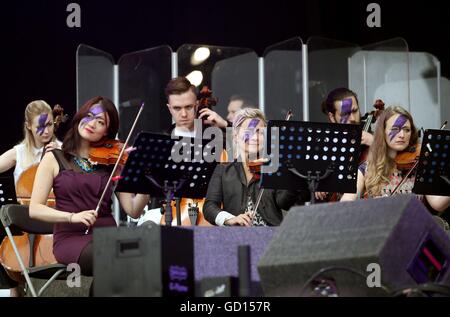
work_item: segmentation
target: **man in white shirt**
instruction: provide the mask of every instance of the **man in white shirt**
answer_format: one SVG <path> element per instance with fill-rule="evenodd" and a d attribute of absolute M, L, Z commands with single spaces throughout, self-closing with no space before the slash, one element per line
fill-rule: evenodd
<path fill-rule="evenodd" d="M 203 108 L 198 113 L 198 103 L 195 86 L 190 83 L 189 80 L 184 77 L 177 77 L 168 82 L 165 89 L 165 93 L 168 101 L 167 106 L 172 116 L 174 123 L 172 133 L 177 136 L 194 137 L 202 137 L 195 135 L 194 122 L 195 118 L 202 119 L 204 124 L 225 129 L 228 124 L 226 120 L 209 108 Z"/>

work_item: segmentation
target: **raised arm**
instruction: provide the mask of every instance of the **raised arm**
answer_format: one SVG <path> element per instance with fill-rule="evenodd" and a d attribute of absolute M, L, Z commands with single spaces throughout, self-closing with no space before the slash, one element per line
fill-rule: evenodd
<path fill-rule="evenodd" d="M 16 162 L 16 150 L 13 148 L 3 153 L 0 157 L 0 173 L 2 173 L 6 171 L 15 166 Z"/>
<path fill-rule="evenodd" d="M 118 192 L 118 198 L 120 203 L 123 208 L 128 215 L 133 218 L 137 218 L 141 215 L 143 210 L 148 202 L 149 202 L 150 196 L 145 194 L 135 194 L 122 192 Z"/>

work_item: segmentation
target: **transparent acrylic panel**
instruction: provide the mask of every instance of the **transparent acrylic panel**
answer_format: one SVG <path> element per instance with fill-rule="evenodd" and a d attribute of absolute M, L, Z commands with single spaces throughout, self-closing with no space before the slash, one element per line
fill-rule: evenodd
<path fill-rule="evenodd" d="M 294 115 L 293 119 L 298 121 L 303 120 L 303 89 L 302 60 L 302 47 L 303 43 L 301 38 L 297 37 L 269 46 L 264 52 L 264 109 L 267 119 L 272 120 L 284 120 L 286 116 L 287 111 L 292 110 Z"/>
<path fill-rule="evenodd" d="M 440 84 L 440 93 L 441 115 L 441 121 L 443 122 L 447 120 L 450 124 L 450 79 L 443 77 L 441 77 Z M 447 129 L 449 129 L 449 125 L 447 125 Z"/>
<path fill-rule="evenodd" d="M 349 88 L 349 57 L 353 55 L 360 47 L 356 44 L 318 37 L 312 37 L 307 40 L 308 54 L 308 76 L 309 98 L 309 120 L 313 122 L 328 122 L 328 116 L 322 112 L 321 105 L 331 91 L 341 87 Z"/>
<path fill-rule="evenodd" d="M 350 74 L 350 89 L 354 90 L 358 95 L 362 115 L 363 114 L 372 110 L 375 99 L 382 99 L 387 106 L 395 104 L 402 105 L 405 109 L 410 110 L 409 65 L 408 58 L 409 60 L 408 46 L 405 40 L 401 38 L 396 38 L 381 42 L 364 46 L 350 58 L 349 70 Z"/>
<path fill-rule="evenodd" d="M 218 102 L 214 110 L 226 119 L 228 112 L 228 105 L 231 97 L 242 98 L 246 104 L 257 107 L 259 106 L 258 89 L 258 55 L 252 50 L 247 48 L 225 47 L 190 44 L 184 44 L 177 50 L 178 60 L 178 75 L 188 77 L 192 83 L 200 89 L 205 85 L 212 89 L 213 97 L 217 98 Z"/>
<path fill-rule="evenodd" d="M 441 108 L 439 91 L 440 81 L 440 64 L 438 59 L 434 56 L 430 54 L 422 52 L 409 52 L 409 74 L 410 96 L 410 111 L 414 119 L 415 125 L 419 128 L 423 127 L 425 129 L 438 129 L 441 125 Z"/>
<path fill-rule="evenodd" d="M 141 131 L 147 131 L 161 133 L 169 130 L 172 123 L 171 116 L 166 106 L 167 102 L 164 92 L 164 88 L 171 78 L 171 57 L 172 51 L 169 46 L 161 46 L 123 55 L 119 60 L 119 108 L 120 122 L 119 139 L 125 139 L 129 132 L 142 102 L 145 102 L 145 106 L 133 133 L 130 143 L 134 142 L 134 137 Z"/>
<path fill-rule="evenodd" d="M 77 110 L 89 99 L 96 96 L 105 96 L 112 100 L 114 96 L 114 60 L 111 54 L 108 53 L 84 44 L 80 44 L 77 49 L 76 53 L 77 69 L 76 67 L 77 81 Z"/>

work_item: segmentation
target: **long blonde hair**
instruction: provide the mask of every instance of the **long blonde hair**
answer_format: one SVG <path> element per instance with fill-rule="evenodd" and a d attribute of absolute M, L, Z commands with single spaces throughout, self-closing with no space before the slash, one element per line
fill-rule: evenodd
<path fill-rule="evenodd" d="M 37 147 L 31 130 L 27 128 L 27 124 L 31 126 L 35 117 L 43 113 L 46 113 L 53 116 L 52 110 L 49 104 L 42 100 L 35 100 L 28 104 L 25 110 L 24 116 L 25 120 L 23 125 L 23 129 L 24 139 L 19 143 L 25 145 L 25 158 L 23 163 L 23 167 L 31 165 L 33 162 L 33 155 L 34 157 L 33 149 Z M 55 135 L 52 136 L 52 141 L 56 140 L 55 139 Z"/>
<path fill-rule="evenodd" d="M 416 144 L 418 139 L 418 133 L 410 113 L 400 106 L 391 106 L 384 111 L 377 120 L 377 125 L 375 130 L 373 143 L 370 147 L 367 163 L 367 170 L 365 180 L 365 187 L 366 191 L 370 197 L 380 196 L 383 185 L 389 182 L 389 178 L 396 168 L 395 160 L 388 156 L 388 148 L 385 131 L 386 127 L 386 122 L 393 116 L 397 114 L 404 115 L 410 121 L 411 127 L 411 135 L 408 146 L 405 151 Z"/>

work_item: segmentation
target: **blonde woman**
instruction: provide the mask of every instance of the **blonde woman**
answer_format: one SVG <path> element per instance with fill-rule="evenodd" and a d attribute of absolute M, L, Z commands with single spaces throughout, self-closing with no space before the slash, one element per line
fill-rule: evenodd
<path fill-rule="evenodd" d="M 230 163 L 217 165 L 209 183 L 205 203 L 203 209 L 204 215 L 208 222 L 220 226 L 275 226 L 280 224 L 283 218 L 282 209 L 287 210 L 298 201 L 299 196 L 307 200 L 309 192 L 301 192 L 281 190 L 266 189 L 263 194 L 258 209 L 254 210 L 260 189 L 259 182 L 248 165 L 249 160 L 262 150 L 264 134 L 263 130 L 267 124 L 264 114 L 258 109 L 246 108 L 237 112 L 233 124 L 233 137 L 237 155 L 236 160 Z"/>
<path fill-rule="evenodd" d="M 44 100 L 36 100 L 28 104 L 25 110 L 25 119 L 23 127 L 24 139 L 18 144 L 0 156 L 0 174 L 14 167 L 14 179 L 16 184 L 23 171 L 32 165 L 39 162 L 43 151 L 49 151 L 60 146 L 60 142 L 56 140 L 54 133 L 53 116 L 51 107 Z M 1 265 L 0 267 L 0 288 L 10 288 L 10 296 L 14 297 L 22 295 L 22 291 L 16 282 L 10 279 Z M 0 242 L 4 239 L 5 233 L 0 231 Z"/>
<path fill-rule="evenodd" d="M 403 108 L 399 106 L 394 106 L 388 108 L 382 113 L 377 121 L 373 144 L 370 148 L 368 160 L 359 167 L 357 183 L 357 194 L 344 194 L 341 201 L 355 200 L 360 196 L 372 198 L 373 197 L 389 196 L 395 188 L 403 179 L 404 172 L 398 169 L 395 162 L 395 158 L 397 154 L 407 150 L 410 147 L 416 145 L 418 138 L 418 133 L 413 121 L 412 116 Z M 450 197 L 427 195 L 419 198 L 426 200 L 432 208 L 439 212 L 444 211 L 450 204 Z M 398 193 L 411 193 L 414 183 L 415 175 L 413 172 L 410 176 L 398 190 Z"/>
<path fill-rule="evenodd" d="M 23 128 L 24 138 L 21 142 L 0 156 L 0 174 L 14 167 L 14 179 L 16 184 L 22 172 L 32 165 L 39 162 L 43 151 L 49 151 L 55 148 L 59 148 L 61 143 L 55 139 L 54 130 L 54 120 L 51 107 L 44 100 L 36 100 L 28 104 L 25 110 L 25 120 Z"/>

